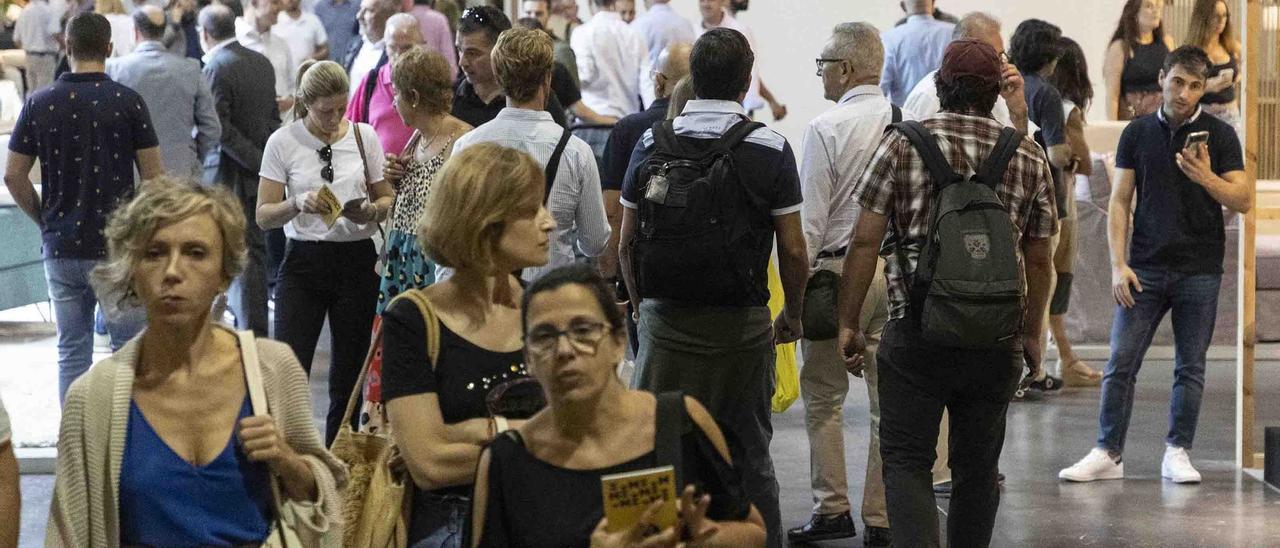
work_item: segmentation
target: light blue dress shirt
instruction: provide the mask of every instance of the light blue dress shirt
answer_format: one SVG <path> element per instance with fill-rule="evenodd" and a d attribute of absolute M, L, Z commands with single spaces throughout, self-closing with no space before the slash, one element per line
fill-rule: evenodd
<path fill-rule="evenodd" d="M 902 106 L 911 91 L 923 77 L 939 68 L 946 47 L 951 42 L 954 24 L 939 21 L 928 15 L 914 15 L 909 17 L 906 23 L 882 34 L 885 53 L 880 87 L 895 105 Z"/>
<path fill-rule="evenodd" d="M 647 13 L 634 21 L 631 26 L 644 37 L 649 54 L 651 66 L 657 67 L 659 55 L 663 49 L 674 43 L 687 43 L 691 45 L 695 39 L 693 27 L 691 22 L 678 14 L 667 4 L 654 4 Z"/>

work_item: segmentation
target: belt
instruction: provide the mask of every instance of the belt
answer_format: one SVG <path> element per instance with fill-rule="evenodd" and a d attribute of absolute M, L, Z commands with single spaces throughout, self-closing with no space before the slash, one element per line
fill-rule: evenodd
<path fill-rule="evenodd" d="M 819 253 L 816 258 L 819 260 L 840 258 L 844 257 L 847 253 L 847 246 L 845 246 L 833 251 L 824 251 Z"/>

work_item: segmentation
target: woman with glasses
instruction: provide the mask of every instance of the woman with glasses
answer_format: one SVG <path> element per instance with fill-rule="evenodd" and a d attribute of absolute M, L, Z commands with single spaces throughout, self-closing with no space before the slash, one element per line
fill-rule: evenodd
<path fill-rule="evenodd" d="M 1237 88 L 1241 74 L 1240 57 L 1242 46 L 1235 36 L 1232 25 L 1229 4 L 1222 0 L 1197 0 L 1193 8 L 1187 44 L 1199 47 L 1207 53 L 1212 63 L 1205 86 L 1206 92 L 1200 100 L 1205 111 L 1227 122 L 1240 131 L 1241 127 L 1241 117 L 1237 95 Z"/>
<path fill-rule="evenodd" d="M 385 220 L 394 200 L 394 190 L 383 178 L 383 152 L 373 127 L 344 120 L 349 84 L 346 73 L 338 63 L 324 61 L 303 63 L 294 110 L 296 121 L 280 128 L 269 138 L 263 154 L 257 205 L 257 222 L 264 230 L 283 227 L 288 240 L 275 294 L 275 338 L 290 345 L 306 370 L 310 371 L 317 340 L 327 317 L 330 325 L 332 356 L 329 369 L 329 406 L 326 428 L 326 443 L 333 441 L 368 348 L 380 281 L 375 269 L 377 254 L 372 237 L 377 231 L 377 223 Z"/>
<path fill-rule="evenodd" d="M 427 198 L 427 204 L 416 233 L 423 248 L 435 263 L 455 270 L 451 277 L 421 290 L 409 290 L 392 302 L 383 315 L 383 376 L 381 388 L 397 445 L 415 485 L 409 533 L 411 547 L 460 547 L 480 450 L 499 432 L 522 423 L 491 412 L 490 391 L 527 376 L 522 348 L 519 305 L 523 289 L 513 272 L 546 264 L 554 221 L 542 203 L 545 181 L 542 168 L 528 154 L 493 144 L 478 144 L 457 153 L 445 164 Z"/>
<path fill-rule="evenodd" d="M 1175 41 L 1162 25 L 1165 0 L 1127 0 L 1124 5 L 1119 22 L 1106 52 L 1103 69 L 1107 94 L 1107 117 L 1111 120 L 1127 120 L 1154 113 L 1161 107 L 1161 89 L 1159 74 L 1166 56 L 1175 48 Z"/>
<path fill-rule="evenodd" d="M 612 290 L 594 270 L 581 264 L 557 268 L 532 283 L 525 291 L 521 307 L 526 363 L 547 394 L 548 406 L 525 423 L 498 437 L 480 457 L 473 509 L 473 546 L 669 546 L 682 539 L 696 546 L 764 546 L 764 520 L 745 495 L 739 473 L 734 470 L 724 436 L 701 403 L 677 393 L 659 395 L 627 389 L 614 373 L 627 348 L 623 312 L 614 302 Z M 655 532 L 648 514 L 632 526 L 613 532 L 603 517 L 601 477 L 671 465 L 679 461 L 680 490 L 678 526 Z M 669 453 L 659 447 L 659 439 L 673 440 L 678 449 Z"/>

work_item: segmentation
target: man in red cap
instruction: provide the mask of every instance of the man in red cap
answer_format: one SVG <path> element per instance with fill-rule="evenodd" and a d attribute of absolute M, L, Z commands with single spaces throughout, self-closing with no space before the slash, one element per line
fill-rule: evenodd
<path fill-rule="evenodd" d="M 931 480 L 939 422 L 945 408 L 950 414 L 950 461 L 954 483 L 948 519 L 949 546 L 988 546 L 998 505 L 997 465 L 1004 438 L 1006 411 L 1022 372 L 1024 354 L 1039 360 L 1039 336 L 1049 295 L 1052 260 L 1049 239 L 1058 229 L 1049 168 L 1042 151 L 1033 141 L 1019 133 L 1003 176 L 994 169 L 989 181 L 1015 232 L 1011 246 L 1027 286 L 1021 321 L 1011 320 L 1006 331 L 1016 334 L 982 349 L 949 347 L 923 335 L 919 302 L 907 294 L 931 225 L 938 188 L 919 151 L 901 131 L 887 132 L 852 194 L 860 207 L 843 269 L 839 342 L 848 370 L 860 373 L 867 344 L 857 328 L 858 313 L 874 277 L 881 242 L 892 226 L 893 256 L 886 261 L 885 275 L 889 285 L 890 311 L 877 356 L 881 413 L 880 436 L 888 514 L 895 544 L 916 547 L 939 547 L 939 527 Z M 936 81 L 942 112 L 922 122 L 951 170 L 967 178 L 984 165 L 997 147 L 1004 126 L 989 114 L 1000 92 L 1003 63 L 994 48 L 983 42 L 962 39 L 948 45 Z"/>

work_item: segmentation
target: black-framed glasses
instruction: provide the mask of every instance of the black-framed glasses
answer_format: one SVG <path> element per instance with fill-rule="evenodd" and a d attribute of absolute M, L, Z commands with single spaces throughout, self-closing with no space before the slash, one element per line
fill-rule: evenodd
<path fill-rule="evenodd" d="M 317 150 L 317 152 L 322 162 L 325 162 L 320 171 L 321 177 L 327 182 L 332 183 L 334 179 L 333 160 L 333 153 L 331 144 Z"/>
<path fill-rule="evenodd" d="M 554 353 L 561 337 L 566 337 L 574 350 L 584 355 L 593 356 L 598 352 L 599 345 L 607 333 L 608 325 L 598 322 L 576 322 L 567 329 L 563 330 L 558 330 L 549 326 L 541 326 L 534 329 L 525 336 L 525 344 L 532 353 L 539 355 L 546 355 Z"/>
<path fill-rule="evenodd" d="M 829 63 L 840 63 L 845 61 L 844 59 L 824 58 L 816 58 L 815 62 L 817 70 L 816 74 L 820 76 L 822 75 L 825 65 Z"/>

